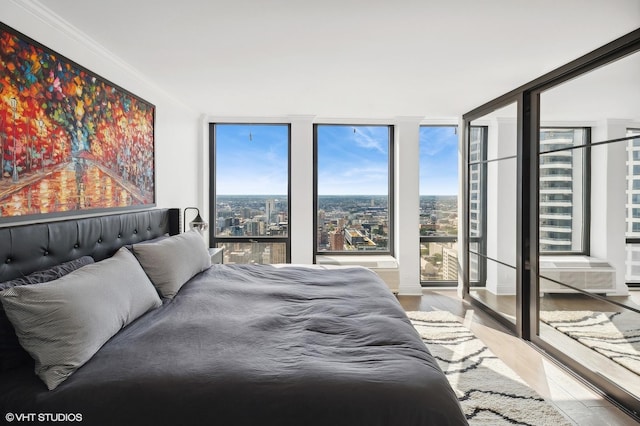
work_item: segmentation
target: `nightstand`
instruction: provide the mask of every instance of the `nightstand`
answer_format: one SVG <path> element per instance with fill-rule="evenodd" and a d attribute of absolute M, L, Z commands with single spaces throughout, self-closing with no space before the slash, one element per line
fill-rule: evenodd
<path fill-rule="evenodd" d="M 209 248 L 208 250 L 211 258 L 211 263 L 214 264 L 222 264 L 223 262 L 223 248 Z"/>

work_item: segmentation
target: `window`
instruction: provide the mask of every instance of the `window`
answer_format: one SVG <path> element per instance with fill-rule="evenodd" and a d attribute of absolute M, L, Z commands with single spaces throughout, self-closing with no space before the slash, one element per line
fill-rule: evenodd
<path fill-rule="evenodd" d="M 458 227 L 458 139 L 456 126 L 421 126 L 420 131 L 420 254 L 421 285 L 457 285 L 458 273 L 457 239 Z M 477 200 L 478 185 L 475 181 L 472 185 L 471 200 Z M 477 220 L 476 212 L 471 212 L 471 220 Z"/>
<path fill-rule="evenodd" d="M 539 232 L 541 253 L 588 253 L 588 243 L 585 233 L 588 228 L 588 210 L 585 200 L 589 200 L 588 189 L 588 169 L 587 165 L 589 133 L 589 128 L 540 128 L 540 157 L 539 173 L 540 225 Z"/>
<path fill-rule="evenodd" d="M 315 182 L 315 228 L 317 232 L 314 236 L 315 254 L 393 254 L 392 236 L 393 224 L 392 218 L 393 194 L 393 126 L 381 126 L 317 124 L 314 128 Z"/>
<path fill-rule="evenodd" d="M 217 124 L 210 124 L 211 181 L 210 186 L 212 194 L 210 237 L 211 246 L 224 248 L 224 263 L 285 263 L 290 261 L 289 215 L 289 161 L 290 131 L 288 124 Z"/>

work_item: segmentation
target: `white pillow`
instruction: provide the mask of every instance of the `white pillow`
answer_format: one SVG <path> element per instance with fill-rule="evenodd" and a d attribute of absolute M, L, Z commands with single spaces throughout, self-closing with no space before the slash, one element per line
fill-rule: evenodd
<path fill-rule="evenodd" d="M 166 298 L 173 298 L 182 286 L 191 278 L 211 265 L 211 260 L 205 243 L 201 235 L 193 230 L 188 232 L 169 237 L 155 243 L 141 243 L 133 245 L 133 252 L 147 274 L 162 296 Z"/>
<path fill-rule="evenodd" d="M 37 285 L 12 287 L 0 293 L 0 298 L 8 318 L 12 322 L 21 345 L 35 359 L 35 371 L 51 391 L 89 360 L 107 341 L 121 329 L 149 310 L 161 306 L 161 301 L 156 291 L 134 256 L 123 247 L 113 257 L 83 267 L 56 280 Z"/>

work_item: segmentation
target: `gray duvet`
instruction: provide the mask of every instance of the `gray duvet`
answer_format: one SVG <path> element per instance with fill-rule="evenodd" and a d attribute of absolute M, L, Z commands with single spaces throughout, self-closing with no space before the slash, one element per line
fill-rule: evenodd
<path fill-rule="evenodd" d="M 143 316 L 108 341 L 93 358 L 52 392 L 27 368 L 12 370 L 0 376 L 0 413 L 60 413 L 56 419 L 74 420 L 70 414 L 81 415 L 83 424 L 144 425 L 394 425 L 466 425 L 455 395 L 445 377 L 413 328 L 396 299 L 374 273 L 363 268 L 320 270 L 292 266 L 283 268 L 261 265 L 214 265 L 184 285 L 175 298 Z"/>

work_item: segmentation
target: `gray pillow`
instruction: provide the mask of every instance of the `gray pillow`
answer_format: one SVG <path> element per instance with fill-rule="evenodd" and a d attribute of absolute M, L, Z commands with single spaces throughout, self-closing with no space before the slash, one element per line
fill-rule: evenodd
<path fill-rule="evenodd" d="M 83 266 L 94 263 L 94 259 L 90 256 L 82 256 L 82 257 L 65 262 L 51 267 L 44 270 L 34 272 L 28 275 L 16 278 L 0 283 L 0 291 L 16 286 L 38 284 L 55 280 Z"/>
<path fill-rule="evenodd" d="M 28 353 L 23 349 L 19 342 L 12 325 L 6 315 L 0 302 L 0 371 L 4 371 L 21 366 L 32 360 Z M 57 279 L 81 267 L 94 262 L 93 258 L 89 256 L 83 256 L 83 257 L 59 264 L 45 270 L 35 272 L 28 275 L 0 283 L 0 292 L 8 288 L 16 286 L 39 284 Z"/>
<path fill-rule="evenodd" d="M 12 287 L 0 293 L 0 297 L 6 313 L 14 327 L 20 343 L 35 360 L 35 372 L 45 383 L 50 390 L 55 388 L 92 357 L 118 331 L 149 310 L 160 306 L 161 302 L 153 286 L 135 258 L 127 249 L 121 248 L 113 257 L 80 268 L 54 281 L 37 285 Z"/>
<path fill-rule="evenodd" d="M 133 252 L 147 274 L 162 296 L 166 298 L 173 298 L 180 288 L 191 278 L 211 265 L 211 260 L 206 246 L 200 234 L 194 231 L 190 231 L 152 243 L 133 244 Z"/>

